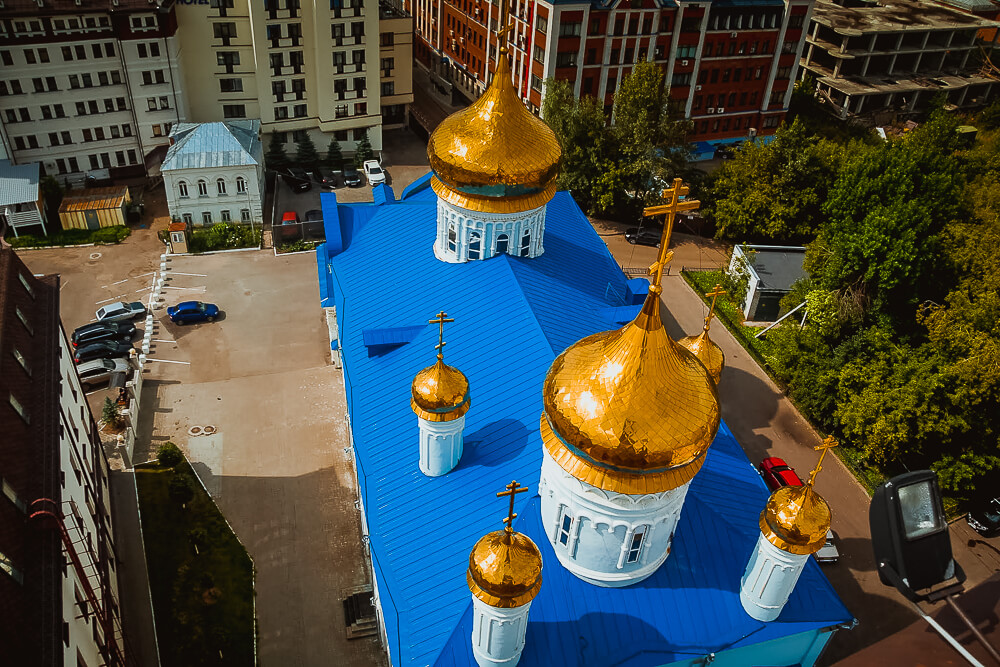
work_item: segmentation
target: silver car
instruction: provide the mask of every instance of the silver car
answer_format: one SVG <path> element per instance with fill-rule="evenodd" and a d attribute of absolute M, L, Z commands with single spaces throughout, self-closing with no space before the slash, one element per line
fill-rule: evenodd
<path fill-rule="evenodd" d="M 818 563 L 834 563 L 838 561 L 839 557 L 839 551 L 836 545 L 833 530 L 828 530 L 824 544 L 814 555 Z"/>
<path fill-rule="evenodd" d="M 115 373 L 127 374 L 130 368 L 128 363 L 125 359 L 117 358 L 112 359 L 96 359 L 89 361 L 80 363 L 77 368 L 81 384 L 85 387 L 90 387 L 101 384 L 107 383 Z"/>
<path fill-rule="evenodd" d="M 110 321 L 124 321 L 133 319 L 146 314 L 146 307 L 140 302 L 115 302 L 102 307 L 96 311 L 96 317 L 99 322 Z"/>

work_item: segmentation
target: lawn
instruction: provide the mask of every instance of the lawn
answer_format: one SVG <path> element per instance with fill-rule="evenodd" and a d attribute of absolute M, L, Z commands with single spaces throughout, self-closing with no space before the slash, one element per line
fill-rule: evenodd
<path fill-rule="evenodd" d="M 164 667 L 214 665 L 255 665 L 253 564 L 245 549 L 232 532 L 217 507 L 197 481 L 188 463 L 183 461 L 173 468 L 164 468 L 154 463 L 135 468 L 141 512 L 144 541 L 161 661 Z M 191 491 L 177 490 L 186 481 Z M 186 496 L 190 498 L 183 506 L 179 500 Z"/>

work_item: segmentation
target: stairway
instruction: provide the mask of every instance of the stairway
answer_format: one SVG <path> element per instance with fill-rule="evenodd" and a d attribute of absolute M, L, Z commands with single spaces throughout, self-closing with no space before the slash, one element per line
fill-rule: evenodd
<path fill-rule="evenodd" d="M 345 622 L 347 630 L 347 639 L 353 639 L 376 635 L 378 631 L 378 625 L 372 589 L 368 588 L 351 595 L 343 600 Z"/>

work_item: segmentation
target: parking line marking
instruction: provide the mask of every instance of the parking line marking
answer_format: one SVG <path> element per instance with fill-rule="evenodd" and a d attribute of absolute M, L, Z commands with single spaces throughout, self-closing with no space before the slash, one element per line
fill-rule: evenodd
<path fill-rule="evenodd" d="M 142 292 L 147 291 L 152 289 L 151 285 L 150 287 L 145 287 L 135 291 L 137 294 Z"/>
<path fill-rule="evenodd" d="M 159 362 L 179 364 L 190 365 L 190 362 L 161 359 L 147 356 L 145 361 L 155 361 Z"/>
<path fill-rule="evenodd" d="M 166 343 L 176 343 L 176 341 L 174 340 L 154 339 L 151 339 L 151 342 Z"/>
<path fill-rule="evenodd" d="M 207 274 L 186 273 L 171 271 L 171 274 L 174 275 L 190 276 L 199 277 L 207 277 Z"/>
<path fill-rule="evenodd" d="M 138 276 L 135 277 L 137 278 L 146 277 L 144 276 L 152 275 L 156 273 L 156 271 L 152 271 Z"/>
<path fill-rule="evenodd" d="M 189 287 L 184 287 L 164 286 L 163 289 L 186 290 L 205 290 L 206 288 L 205 286 Z"/>
<path fill-rule="evenodd" d="M 116 285 L 121 284 L 128 281 L 130 279 L 125 279 L 112 283 L 112 285 Z"/>
<path fill-rule="evenodd" d="M 117 300 L 121 299 L 127 296 L 127 294 L 122 294 L 108 299 L 107 299 L 95 302 L 95 305 L 97 305 Z"/>

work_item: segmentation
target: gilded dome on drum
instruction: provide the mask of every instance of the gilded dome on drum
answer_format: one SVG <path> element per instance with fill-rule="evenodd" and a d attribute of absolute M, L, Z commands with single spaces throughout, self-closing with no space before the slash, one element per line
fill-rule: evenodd
<path fill-rule="evenodd" d="M 478 540 L 470 554 L 467 581 L 470 591 L 479 599 L 494 607 L 511 608 L 522 606 L 532 600 L 540 589 L 542 581 L 542 559 L 539 549 L 529 537 L 518 532 L 503 530 L 489 533 Z"/>
<path fill-rule="evenodd" d="M 698 336 L 690 336 L 680 339 L 677 343 L 693 354 L 706 368 L 716 384 L 719 382 L 724 365 L 725 357 L 724 353 L 721 349 L 709 336 L 708 325 Z"/>
<path fill-rule="evenodd" d="M 825 499 L 813 490 L 811 483 L 800 486 L 783 486 L 773 492 L 760 516 L 759 527 L 764 537 L 775 546 L 789 553 L 804 555 L 812 554 L 824 544 L 832 519 L 830 508 Z"/>
<path fill-rule="evenodd" d="M 440 357 L 436 363 L 418 372 L 411 385 L 411 407 L 418 416 L 429 421 L 449 421 L 459 418 L 467 412 L 471 405 L 468 379 L 460 370 L 444 363 Z"/>
<path fill-rule="evenodd" d="M 596 334 L 576 342 L 554 361 L 544 382 L 541 432 L 545 449 L 562 468 L 581 480 L 609 491 L 634 494 L 658 492 L 675 488 L 689 481 L 698 472 L 719 425 L 720 413 L 715 384 L 700 361 L 668 336 L 659 318 L 659 289 L 652 290 L 637 319 L 620 329 Z"/>
<path fill-rule="evenodd" d="M 506 53 L 501 52 L 493 81 L 480 98 L 470 106 L 447 117 L 432 133 L 427 148 L 429 163 L 435 175 L 431 185 L 439 196 L 457 205 L 476 210 L 492 210 L 500 198 L 512 200 L 507 206 L 520 203 L 522 209 L 543 204 L 553 197 L 561 152 L 557 138 L 547 124 L 528 110 L 519 97 L 511 79 L 511 71 Z"/>

